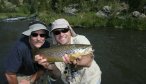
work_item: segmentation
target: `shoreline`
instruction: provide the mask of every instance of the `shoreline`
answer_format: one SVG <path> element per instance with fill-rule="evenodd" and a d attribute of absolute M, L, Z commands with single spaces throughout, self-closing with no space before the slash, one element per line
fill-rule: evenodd
<path fill-rule="evenodd" d="M 88 28 L 98 28 L 96 27 L 100 28 L 103 27 L 101 28 L 106 28 L 110 29 L 108 28 L 119 29 L 126 29 L 130 30 L 128 29 L 137 30 L 146 30 L 146 23 L 145 25 L 146 19 L 144 18 L 135 18 L 128 16 L 130 17 L 126 16 L 121 16 L 125 18 L 121 18 L 123 19 L 114 16 L 114 17 L 112 16 L 107 18 L 103 17 L 98 17 L 92 12 L 84 14 L 86 13 L 79 13 L 75 15 L 71 16 L 71 15 L 62 14 L 58 14 L 53 12 L 52 14 L 51 12 L 48 14 L 41 13 L 36 15 L 34 14 L 30 15 L 17 13 L 1 13 L 0 16 L 1 16 L 0 18 L 1 20 L 5 19 L 21 17 L 27 17 L 25 18 L 29 19 L 29 17 L 34 15 L 35 17 L 35 18 L 39 19 L 43 21 L 47 24 L 49 24 L 56 19 L 60 18 L 64 18 L 68 20 L 73 27 Z"/>

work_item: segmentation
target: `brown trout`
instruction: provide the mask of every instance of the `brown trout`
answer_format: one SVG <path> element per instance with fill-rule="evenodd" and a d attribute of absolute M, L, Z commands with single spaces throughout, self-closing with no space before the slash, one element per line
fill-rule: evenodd
<path fill-rule="evenodd" d="M 48 62 L 63 62 L 63 60 L 62 55 L 63 57 L 66 53 L 69 57 L 71 62 L 72 61 L 75 60 L 77 57 L 87 55 L 88 54 L 93 53 L 92 46 L 91 45 L 81 44 L 69 44 L 65 45 L 61 45 L 51 46 L 50 48 L 46 48 L 40 49 L 35 53 L 38 54 L 42 56 L 47 58 Z"/>

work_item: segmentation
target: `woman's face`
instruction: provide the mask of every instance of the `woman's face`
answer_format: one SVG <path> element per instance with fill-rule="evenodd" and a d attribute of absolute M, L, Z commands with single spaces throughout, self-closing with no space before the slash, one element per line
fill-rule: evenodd
<path fill-rule="evenodd" d="M 29 39 L 30 44 L 32 48 L 40 48 L 44 43 L 46 39 L 47 33 L 46 35 L 45 30 L 38 30 L 33 32 L 32 32 Z"/>

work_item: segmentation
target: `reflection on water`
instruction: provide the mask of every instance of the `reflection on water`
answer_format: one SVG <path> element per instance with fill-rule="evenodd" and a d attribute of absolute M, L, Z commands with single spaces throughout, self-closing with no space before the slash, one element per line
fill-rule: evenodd
<path fill-rule="evenodd" d="M 146 31 L 140 31 L 120 30 L 107 30 L 95 28 L 84 28 L 86 29 L 80 28 L 75 28 L 75 30 L 77 33 L 84 34 L 91 42 L 95 50 L 94 55 L 95 53 L 95 58 L 100 67 L 102 71 L 102 84 L 146 84 L 146 71 L 146 66 L 145 68 L 146 62 L 146 41 L 145 37 L 146 35 Z M 27 29 L 27 25 L 28 23 L 26 20 L 25 22 L 7 23 L 0 23 L 0 34 L 1 32 L 0 38 L 1 36 L 0 43 L 0 58 L 1 56 L 0 63 L 0 67 L 1 65 L 0 71 L 2 75 L 3 68 L 3 66 L 2 62 L 8 51 L 11 46 L 19 36 L 21 33 Z M 3 84 L 2 80 L 4 79 L 1 74 L 0 80 L 0 84 Z"/>
<path fill-rule="evenodd" d="M 146 62 L 146 40 L 145 35 L 146 37 L 146 31 L 141 31 L 123 30 L 104 30 L 99 29 L 95 28 L 97 29 L 78 29 L 78 32 L 87 36 L 93 45 L 95 52 L 96 60 L 101 68 L 102 72 L 103 72 L 102 77 L 102 84 L 146 84 L 146 66 L 145 68 Z"/>

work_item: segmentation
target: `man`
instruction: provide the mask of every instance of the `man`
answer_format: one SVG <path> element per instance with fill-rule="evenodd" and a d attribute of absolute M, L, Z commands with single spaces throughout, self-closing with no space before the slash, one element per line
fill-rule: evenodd
<path fill-rule="evenodd" d="M 9 53 L 7 58 L 5 62 L 5 75 L 9 84 L 31 84 L 36 82 L 36 81 L 40 76 L 43 73 L 44 67 L 36 63 L 35 63 L 33 55 L 34 55 L 33 51 L 34 51 L 41 48 L 46 48 L 50 46 L 49 42 L 47 40 L 49 31 L 47 29 L 46 25 L 43 23 L 39 21 L 33 21 L 35 22 L 31 22 L 28 27 L 30 28 L 22 33 L 22 37 L 19 39 L 11 50 L 11 52 Z"/>
<path fill-rule="evenodd" d="M 67 84 L 100 84 L 101 80 L 101 72 L 99 67 L 94 60 L 93 54 L 92 53 L 90 54 L 85 56 L 81 56 L 77 58 L 77 59 L 72 62 L 70 61 L 68 56 L 66 55 L 63 56 L 64 62 L 56 62 L 55 64 L 57 67 L 61 72 L 61 77 L 64 83 Z M 77 35 L 74 31 L 69 24 L 67 20 L 63 19 L 57 19 L 52 23 L 52 27 L 51 32 L 52 36 L 53 44 L 59 45 L 70 44 L 90 44 L 89 40 L 84 36 L 82 35 Z M 40 64 L 44 66 L 46 66 L 45 62 L 47 62 L 47 60 L 40 56 L 36 56 L 35 59 Z"/>

